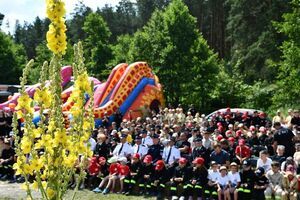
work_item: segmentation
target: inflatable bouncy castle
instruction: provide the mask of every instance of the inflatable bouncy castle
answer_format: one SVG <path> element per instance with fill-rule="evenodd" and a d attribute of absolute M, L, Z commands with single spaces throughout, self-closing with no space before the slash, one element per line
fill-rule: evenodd
<path fill-rule="evenodd" d="M 94 85 L 94 116 L 96 126 L 99 126 L 104 115 L 109 116 L 112 121 L 114 115 L 118 110 L 122 115 L 124 119 L 133 119 L 144 115 L 146 110 L 155 110 L 157 111 L 160 106 L 164 106 L 164 99 L 162 89 L 157 76 L 153 72 L 150 66 L 145 62 L 136 62 L 129 65 L 125 63 L 122 63 L 114 67 L 106 82 L 102 83 L 97 79 L 93 77 L 89 77 L 90 81 L 92 81 Z M 67 101 L 71 94 L 73 89 L 73 71 L 71 66 L 66 66 L 61 69 L 62 86 L 63 90 L 61 97 L 64 103 L 63 108 L 63 112 L 68 113 L 71 107 L 73 102 L 69 102 Z M 20 95 L 19 93 L 15 93 L 14 95 L 9 97 L 8 100 L 0 105 L 0 109 L 5 110 L 13 110 L 17 104 L 17 101 Z M 39 83 L 26 88 L 26 92 L 32 99 L 36 90 L 36 89 L 40 87 Z M 93 99 L 87 96 L 86 100 L 86 104 Z M 37 106 L 34 110 L 40 110 Z M 45 85 L 50 84 L 48 81 Z M 35 119 L 36 122 L 39 119 Z"/>

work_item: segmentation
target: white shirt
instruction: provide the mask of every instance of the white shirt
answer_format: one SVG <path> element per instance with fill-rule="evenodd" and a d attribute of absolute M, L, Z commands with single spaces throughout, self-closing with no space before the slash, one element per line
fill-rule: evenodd
<path fill-rule="evenodd" d="M 235 172 L 234 174 L 230 171 L 228 174 L 229 180 L 232 182 L 230 183 L 236 186 L 238 182 L 241 182 L 241 180 L 239 172 Z"/>
<path fill-rule="evenodd" d="M 195 146 L 195 143 L 193 142 L 194 138 L 194 136 L 193 136 L 189 138 L 188 141 L 191 145 L 192 150 Z"/>
<path fill-rule="evenodd" d="M 226 186 L 229 182 L 230 180 L 228 176 L 228 175 L 223 176 L 225 177 L 220 176 L 222 175 L 220 174 L 217 180 L 218 184 L 222 186 Z"/>
<path fill-rule="evenodd" d="M 135 144 L 132 148 L 132 152 L 134 153 L 138 153 L 140 156 L 141 157 L 142 157 L 148 153 L 148 147 L 145 145 L 141 144 L 139 145 Z"/>
<path fill-rule="evenodd" d="M 167 162 L 167 161 L 169 154 L 171 148 L 171 153 L 167 164 L 171 165 L 172 164 L 176 161 L 175 160 L 179 159 L 181 157 L 180 154 L 179 148 L 178 150 L 175 146 L 169 147 L 171 146 L 168 146 L 164 148 L 162 157 L 165 162 Z"/>
<path fill-rule="evenodd" d="M 203 138 L 202 140 L 203 146 L 207 149 L 212 149 L 212 142 L 214 142 L 210 139 L 207 139 Z"/>
<path fill-rule="evenodd" d="M 132 146 L 130 145 L 126 142 L 123 144 L 123 148 L 122 145 L 122 143 L 119 143 L 115 148 L 113 152 L 113 156 L 122 157 L 128 157 L 126 156 L 131 155 L 133 154 L 132 150 Z M 121 148 L 121 152 L 120 150 Z"/>
<path fill-rule="evenodd" d="M 89 142 L 91 151 L 94 151 L 97 143 L 95 140 L 96 139 L 91 138 L 87 141 Z"/>
<path fill-rule="evenodd" d="M 149 136 L 144 137 L 146 138 L 142 138 L 142 144 L 149 146 L 148 147 L 152 145 L 153 145 L 153 141 L 151 137 Z"/>
<path fill-rule="evenodd" d="M 272 161 L 270 158 L 267 158 L 266 163 L 262 163 L 264 162 L 259 158 L 257 161 L 257 168 L 262 167 L 264 168 L 265 172 L 265 173 L 271 169 L 271 165 Z"/>
<path fill-rule="evenodd" d="M 214 182 L 215 182 L 219 179 L 218 178 L 220 175 L 219 171 L 214 172 L 213 170 L 208 170 L 208 179 Z"/>

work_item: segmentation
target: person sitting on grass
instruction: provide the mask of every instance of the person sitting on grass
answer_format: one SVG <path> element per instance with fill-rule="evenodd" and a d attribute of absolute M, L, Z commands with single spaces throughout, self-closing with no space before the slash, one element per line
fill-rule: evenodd
<path fill-rule="evenodd" d="M 117 179 L 118 175 L 119 163 L 117 163 L 118 159 L 118 158 L 114 156 L 115 157 L 111 157 L 108 161 L 108 163 L 110 163 L 109 171 L 109 175 L 104 178 L 101 182 L 99 186 L 92 191 L 96 193 L 108 194 L 110 190 L 110 188 L 115 188 L 115 180 Z M 106 182 L 107 183 L 106 187 L 105 187 Z M 106 188 L 103 190 L 102 190 L 104 187 Z"/>

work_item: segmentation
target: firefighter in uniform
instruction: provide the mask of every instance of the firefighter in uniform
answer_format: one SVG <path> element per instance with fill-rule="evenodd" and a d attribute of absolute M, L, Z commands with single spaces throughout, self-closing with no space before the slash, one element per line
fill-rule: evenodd
<path fill-rule="evenodd" d="M 136 154 L 133 154 L 130 165 L 130 172 L 128 176 L 124 179 L 124 194 L 128 195 L 132 193 L 134 191 L 132 191 L 135 185 L 137 184 L 139 176 L 138 176 L 141 168 L 140 155 L 138 153 L 134 153 Z"/>
<path fill-rule="evenodd" d="M 178 196 L 180 196 L 180 199 L 184 199 L 183 193 L 179 191 L 179 187 L 177 186 L 182 186 L 182 187 L 189 181 L 191 173 L 191 168 L 188 166 L 187 165 L 188 160 L 185 158 L 181 157 L 179 160 L 179 165 L 175 168 L 174 173 L 171 179 L 170 180 L 170 193 L 172 197 L 172 200 L 174 199 L 178 199 Z"/>
<path fill-rule="evenodd" d="M 197 158 L 195 158 L 193 162 L 194 166 L 191 174 L 191 178 L 188 182 L 188 184 L 184 185 L 184 193 L 186 198 L 193 199 L 194 193 L 197 197 L 197 198 L 201 199 L 202 197 L 203 188 L 205 187 L 208 181 L 208 172 L 205 166 L 204 165 L 205 161 L 203 158 L 199 157 Z"/>
<path fill-rule="evenodd" d="M 251 163 L 248 161 L 250 160 L 244 160 L 242 164 L 243 164 L 243 168 L 240 175 L 241 175 L 241 182 L 240 186 L 235 192 L 239 193 L 238 194 L 238 199 L 249 200 L 252 198 L 253 189 L 254 185 L 254 181 L 256 176 L 254 172 L 251 168 Z"/>
<path fill-rule="evenodd" d="M 143 160 L 143 163 L 141 167 L 140 172 L 138 175 L 139 179 L 140 177 L 139 184 L 139 190 L 140 194 L 144 194 L 149 195 L 151 190 L 151 176 L 153 175 L 154 171 L 154 167 L 152 163 L 152 157 L 151 155 L 147 155 Z M 146 190 L 146 194 L 145 192 Z"/>

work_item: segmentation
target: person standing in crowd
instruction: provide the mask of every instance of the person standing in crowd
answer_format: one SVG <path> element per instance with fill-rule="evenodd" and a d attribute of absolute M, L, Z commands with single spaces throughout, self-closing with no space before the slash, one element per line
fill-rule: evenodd
<path fill-rule="evenodd" d="M 288 115 L 285 120 L 285 124 L 288 128 L 292 128 L 291 124 L 291 120 L 292 120 L 294 113 L 293 115 L 293 110 L 292 109 L 288 109 Z"/>
<path fill-rule="evenodd" d="M 159 135 L 155 134 L 152 137 L 153 145 L 152 145 L 148 148 L 148 152 L 147 155 L 149 155 L 152 157 L 154 164 L 157 160 L 161 160 L 162 158 L 162 154 L 161 156 L 163 149 L 164 148 L 160 145 L 159 141 L 160 143 Z"/>
<path fill-rule="evenodd" d="M 120 157 L 118 158 L 123 157 L 130 157 L 133 153 L 132 154 L 132 149 L 131 144 L 130 146 L 127 142 L 127 135 L 125 134 L 121 134 L 120 140 L 121 140 L 115 148 L 113 152 L 113 156 Z"/>
<path fill-rule="evenodd" d="M 200 138 L 195 138 L 194 141 L 194 146 L 195 146 L 192 151 L 191 159 L 195 160 L 196 158 L 201 157 L 205 160 L 205 166 L 209 166 L 209 156 L 208 151 L 202 144 L 202 139 Z"/>
<path fill-rule="evenodd" d="M 281 126 L 280 122 L 275 122 L 274 125 L 273 125 L 276 130 L 275 134 L 274 135 L 274 151 L 275 153 L 277 149 L 277 145 L 281 145 L 285 146 L 285 157 L 292 156 L 294 152 L 293 145 L 292 146 L 293 142 L 294 135 L 293 132 L 289 129 L 285 128 Z"/>
<path fill-rule="evenodd" d="M 266 176 L 269 181 L 269 185 L 264 192 L 266 200 L 271 200 L 274 195 L 275 199 L 276 200 L 280 200 L 281 198 L 282 191 L 283 175 L 280 171 L 280 163 L 276 161 L 273 161 L 271 165 L 272 167 L 272 169 L 267 172 L 266 175 Z"/>
<path fill-rule="evenodd" d="M 148 147 L 144 144 L 141 143 L 142 139 L 142 137 L 138 135 L 138 136 L 135 137 L 135 143 L 132 148 L 133 153 L 139 154 L 142 159 L 148 152 Z"/>
<path fill-rule="evenodd" d="M 214 147 L 214 151 L 211 153 L 210 158 L 211 161 L 215 161 L 216 163 L 220 165 L 224 165 L 229 166 L 230 162 L 229 164 L 229 154 L 225 151 L 221 149 L 221 145 L 220 144 L 216 144 Z"/>

